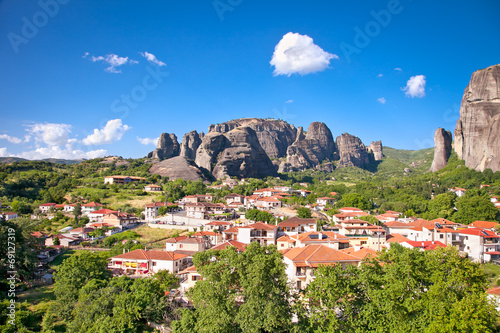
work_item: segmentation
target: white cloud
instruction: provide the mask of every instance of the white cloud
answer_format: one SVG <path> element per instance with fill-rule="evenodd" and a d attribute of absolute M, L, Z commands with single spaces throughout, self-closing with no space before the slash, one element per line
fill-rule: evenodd
<path fill-rule="evenodd" d="M 326 52 L 317 45 L 313 43 L 313 39 L 306 35 L 302 35 L 290 32 L 285 35 L 276 46 L 270 64 L 275 67 L 273 74 L 274 76 L 281 75 L 285 75 L 289 76 L 295 73 L 302 75 L 322 71 L 328 68 L 331 59 L 339 59 L 337 55 Z"/>
<path fill-rule="evenodd" d="M 10 142 L 11 143 L 18 144 L 22 142 L 22 139 L 16 137 L 10 136 L 6 134 L 1 134 L 0 137 L 0 139 L 4 139 Z"/>
<path fill-rule="evenodd" d="M 379 98 L 378 97 L 377 101 L 382 104 L 385 104 L 386 103 L 386 99 L 383 97 Z"/>
<path fill-rule="evenodd" d="M 3 147 L 4 148 L 0 148 L 0 157 L 5 157 L 9 156 L 7 152 L 7 148 Z"/>
<path fill-rule="evenodd" d="M 141 138 L 137 137 L 138 142 L 139 142 L 144 145 L 154 145 L 156 146 L 158 142 L 159 138 Z"/>
<path fill-rule="evenodd" d="M 400 68 L 394 68 L 395 71 L 401 72 L 404 71 Z"/>
<path fill-rule="evenodd" d="M 405 95 L 413 98 L 416 97 L 421 98 L 425 96 L 425 92 L 426 78 L 424 75 L 415 75 L 417 76 L 412 76 L 407 82 L 407 83 L 406 87 L 402 88 L 401 88 L 404 92 L 405 90 Z"/>
<path fill-rule="evenodd" d="M 130 59 L 130 61 L 128 57 L 121 57 L 115 54 L 109 54 L 105 56 L 99 56 L 97 57 L 93 56 L 91 57 L 91 61 L 96 62 L 101 61 L 105 62 L 110 66 L 105 69 L 105 71 L 112 73 L 121 73 L 121 70 L 118 70 L 117 67 L 127 64 L 127 63 L 132 64 L 136 64 L 139 62 L 138 61 Z"/>
<path fill-rule="evenodd" d="M 69 134 L 71 131 L 71 125 L 67 124 L 43 123 L 37 123 L 39 124 L 29 125 L 27 131 L 35 137 L 35 141 L 38 145 L 41 141 L 42 142 L 50 146 L 58 146 L 63 145 L 67 143 L 69 139 Z"/>
<path fill-rule="evenodd" d="M 378 74 L 377 76 L 378 78 L 383 77 L 383 74 Z"/>
<path fill-rule="evenodd" d="M 165 66 L 167 65 L 163 62 L 157 59 L 156 56 L 150 53 L 147 52 L 139 53 L 148 60 L 148 61 L 161 67 L 161 66 Z"/>
<path fill-rule="evenodd" d="M 33 160 L 37 160 L 50 158 L 65 159 L 91 159 L 99 157 L 107 156 L 107 150 L 102 149 L 85 152 L 81 150 L 71 148 L 69 144 L 66 147 L 62 148 L 58 146 L 45 147 L 36 149 L 37 150 L 23 152 L 15 156 L 27 159 Z"/>
<path fill-rule="evenodd" d="M 83 56 L 82 57 L 82 58 L 86 58 L 89 54 L 89 52 L 85 52 Z"/>
<path fill-rule="evenodd" d="M 284 102 L 288 104 L 289 103 L 293 103 L 294 101 L 295 100 L 291 99 Z"/>
<path fill-rule="evenodd" d="M 131 129 L 131 127 L 127 125 L 123 125 L 121 119 L 113 119 L 115 120 L 110 120 L 106 123 L 105 127 L 100 130 L 98 129 L 94 129 L 94 133 L 88 136 L 81 141 L 85 145 L 96 145 L 109 144 L 113 142 L 121 139 L 123 135 L 126 131 Z"/>

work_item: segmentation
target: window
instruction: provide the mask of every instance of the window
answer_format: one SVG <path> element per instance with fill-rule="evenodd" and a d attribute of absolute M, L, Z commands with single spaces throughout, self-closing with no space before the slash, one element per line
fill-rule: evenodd
<path fill-rule="evenodd" d="M 197 281 L 201 279 L 201 277 L 196 275 L 193 275 L 191 279 L 193 280 L 191 281 Z"/>
<path fill-rule="evenodd" d="M 157 264 L 157 262 L 153 261 L 152 266 L 156 266 Z"/>
<path fill-rule="evenodd" d="M 282 242 L 281 247 L 284 247 L 284 244 Z"/>
<path fill-rule="evenodd" d="M 179 248 L 183 248 L 183 244 L 179 244 Z"/>
<path fill-rule="evenodd" d="M 301 281 L 297 281 L 297 289 L 301 289 Z"/>
<path fill-rule="evenodd" d="M 443 239 L 444 237 L 444 235 L 442 234 L 440 234 L 440 239 Z"/>

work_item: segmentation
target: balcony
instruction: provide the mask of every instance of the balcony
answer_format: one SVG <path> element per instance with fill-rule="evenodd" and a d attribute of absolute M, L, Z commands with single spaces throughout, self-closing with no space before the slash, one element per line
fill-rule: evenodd
<path fill-rule="evenodd" d="M 306 277 L 306 272 L 304 271 L 296 271 L 296 277 Z"/>

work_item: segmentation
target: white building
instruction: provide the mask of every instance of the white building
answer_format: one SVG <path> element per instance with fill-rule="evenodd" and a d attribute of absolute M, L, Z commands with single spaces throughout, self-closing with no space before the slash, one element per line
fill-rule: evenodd
<path fill-rule="evenodd" d="M 187 268 L 189 264 L 188 257 L 187 255 L 173 252 L 153 250 L 146 251 L 141 249 L 138 249 L 133 251 L 129 252 L 110 258 L 109 268 L 122 269 L 138 275 L 158 272 L 162 270 L 166 270 L 172 273 L 176 273 Z"/>
<path fill-rule="evenodd" d="M 488 262 L 492 260 L 500 260 L 500 237 L 493 231 L 477 228 L 470 228 L 458 231 L 462 242 L 462 246 L 461 250 L 469 255 L 469 257 L 476 261 L 484 262 Z"/>

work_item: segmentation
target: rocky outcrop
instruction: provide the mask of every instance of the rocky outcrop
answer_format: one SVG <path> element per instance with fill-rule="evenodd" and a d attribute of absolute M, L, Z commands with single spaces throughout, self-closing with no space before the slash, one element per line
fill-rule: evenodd
<path fill-rule="evenodd" d="M 374 160 L 377 161 L 382 160 L 383 156 L 383 149 L 381 141 L 373 141 L 375 142 L 371 142 L 370 146 L 368 147 L 368 151 L 372 153 L 373 155 Z"/>
<path fill-rule="evenodd" d="M 277 170 L 260 144 L 256 132 L 250 127 L 244 126 L 235 128 L 226 133 L 210 132 L 204 137 L 196 155 L 196 164 L 209 170 L 218 179 L 235 176 L 241 178 L 260 178 L 275 175 Z"/>
<path fill-rule="evenodd" d="M 202 141 L 199 134 L 195 131 L 191 131 L 191 132 L 185 134 L 183 138 L 182 142 L 180 146 L 180 156 L 183 156 L 190 159 L 195 160 L 196 158 L 196 152 Z"/>
<path fill-rule="evenodd" d="M 150 158 L 157 158 L 161 160 L 167 159 L 173 157 L 178 156 L 180 151 L 180 147 L 175 134 L 162 133 L 159 138 L 157 145 L 157 147 L 154 151 L 149 153 L 147 157 Z"/>
<path fill-rule="evenodd" d="M 500 65 L 494 65 L 482 70 L 479 70 L 473 73 L 469 84 L 466 88 L 462 99 L 459 118 L 455 130 L 455 137 L 454 148 L 460 158 L 465 161 L 465 165 L 476 170 L 483 171 L 488 168 L 495 172 L 500 170 Z"/>
<path fill-rule="evenodd" d="M 288 147 L 287 152 L 287 161 L 280 164 L 279 172 L 288 172 L 302 170 L 315 167 L 325 160 L 330 161 L 336 158 L 336 149 L 332 134 L 326 124 L 318 122 L 314 122 L 309 125 L 307 133 L 304 137 L 302 127 L 299 127 L 297 131 L 297 137 L 293 144 Z"/>
<path fill-rule="evenodd" d="M 171 180 L 175 180 L 179 178 L 192 181 L 203 180 L 207 180 L 207 178 L 202 171 L 194 162 L 194 161 L 183 156 L 179 156 L 170 158 L 157 163 L 153 164 L 149 170 L 150 174 L 157 174 L 163 177 L 167 176 Z"/>
<path fill-rule="evenodd" d="M 435 132 L 434 141 L 435 142 L 434 157 L 431 167 L 428 171 L 435 172 L 445 167 L 448 161 L 452 148 L 452 135 L 450 131 L 446 131 L 442 128 L 438 128 Z"/>
<path fill-rule="evenodd" d="M 366 147 L 358 137 L 352 135 L 347 133 L 344 133 L 338 137 L 337 136 L 336 142 L 339 153 L 339 159 L 338 168 L 342 167 L 351 166 L 362 168 L 369 166 L 370 162 L 370 155 L 368 152 Z"/>
<path fill-rule="evenodd" d="M 209 126 L 209 132 L 226 133 L 233 130 L 238 127 L 247 126 L 253 129 L 256 133 L 260 144 L 268 156 L 272 159 L 278 158 L 286 156 L 288 146 L 294 142 L 297 131 L 294 126 L 289 124 L 285 121 L 272 119 L 245 118 L 228 121 L 224 123 L 212 125 Z"/>

